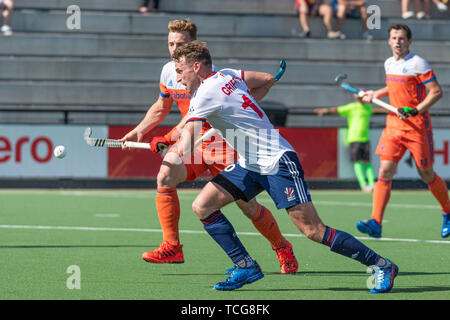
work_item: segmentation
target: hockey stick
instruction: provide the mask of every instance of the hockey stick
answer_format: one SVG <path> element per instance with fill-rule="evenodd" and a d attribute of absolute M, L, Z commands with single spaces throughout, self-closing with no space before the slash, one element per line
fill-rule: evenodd
<path fill-rule="evenodd" d="M 280 68 L 278 72 L 274 77 L 276 82 L 279 81 L 281 77 L 282 77 L 285 72 L 286 68 L 286 63 L 285 59 L 282 59 L 280 62 Z"/>
<path fill-rule="evenodd" d="M 150 144 L 148 143 L 139 142 L 127 141 L 125 143 L 118 140 L 112 139 L 96 138 L 92 138 L 91 136 L 92 132 L 91 128 L 86 128 L 84 132 L 84 139 L 88 145 L 95 147 L 119 148 L 122 148 L 124 145 L 129 148 L 141 149 L 145 149 L 150 150 Z"/>
<path fill-rule="evenodd" d="M 90 146 L 96 147 L 117 148 L 121 148 L 124 146 L 134 149 L 143 149 L 150 150 L 151 148 L 149 143 L 137 142 L 130 141 L 122 142 L 118 140 L 113 139 L 95 138 L 91 137 L 92 132 L 91 128 L 86 128 L 84 132 L 84 139 L 86 143 Z M 211 128 L 202 136 L 196 140 L 194 146 L 196 147 L 200 145 L 203 141 L 208 139 L 212 137 L 216 133 L 215 129 Z M 167 146 L 163 151 L 163 158 L 167 150 Z"/>
<path fill-rule="evenodd" d="M 366 93 L 362 90 L 359 90 L 352 87 L 348 84 L 342 81 L 347 78 L 347 74 L 340 74 L 335 78 L 335 82 L 339 84 L 344 89 L 354 93 L 361 97 Z M 396 114 L 397 115 L 399 115 L 397 108 L 377 98 L 372 98 L 372 102 L 385 109 Z"/>

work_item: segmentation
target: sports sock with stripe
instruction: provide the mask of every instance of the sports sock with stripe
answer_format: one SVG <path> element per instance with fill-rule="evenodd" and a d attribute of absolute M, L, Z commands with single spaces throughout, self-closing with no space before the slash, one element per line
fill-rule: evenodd
<path fill-rule="evenodd" d="M 179 229 L 180 207 L 179 200 L 176 188 L 162 187 L 157 187 L 157 194 L 155 200 L 156 204 L 156 208 L 159 220 L 163 233 L 163 241 L 167 241 L 172 245 L 176 246 L 180 244 L 179 235 Z"/>
<path fill-rule="evenodd" d="M 288 242 L 281 233 L 277 223 L 271 212 L 266 208 L 258 204 L 258 208 L 256 214 L 251 220 L 257 230 L 269 241 L 271 245 L 274 250 L 288 246 Z"/>
<path fill-rule="evenodd" d="M 335 229 L 326 226 L 326 230 L 322 242 L 323 244 L 329 246 L 332 251 L 350 258 L 354 259 L 367 266 L 371 266 L 376 265 L 380 263 L 380 256 L 373 251 L 351 235 L 345 232 Z"/>
<path fill-rule="evenodd" d="M 219 245 L 236 265 L 243 268 L 251 266 L 254 261 L 250 257 L 240 240 L 237 236 L 233 227 L 226 217 L 222 213 L 219 209 L 207 217 L 201 220 L 206 231 Z"/>

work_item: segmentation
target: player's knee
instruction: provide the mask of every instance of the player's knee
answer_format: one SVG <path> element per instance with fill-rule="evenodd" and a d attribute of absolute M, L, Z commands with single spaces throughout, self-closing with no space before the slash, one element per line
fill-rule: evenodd
<path fill-rule="evenodd" d="M 424 182 L 428 184 L 428 183 L 432 181 L 435 175 L 433 169 L 429 168 L 424 168 L 426 169 L 421 168 L 417 170 L 420 176 L 423 181 Z"/>
<path fill-rule="evenodd" d="M 379 177 L 382 177 L 386 179 L 392 179 L 392 178 L 395 173 L 395 167 L 394 169 L 390 168 L 386 168 L 380 167 L 379 172 Z"/>
<path fill-rule="evenodd" d="M 201 199 L 196 198 L 198 199 L 193 200 L 192 207 L 193 212 L 197 215 L 197 217 L 201 219 L 206 217 L 207 215 L 211 213 L 201 200 Z"/>
<path fill-rule="evenodd" d="M 157 176 L 157 183 L 158 187 L 176 187 L 177 183 L 177 182 L 174 176 L 170 170 L 170 169 L 161 168 Z"/>

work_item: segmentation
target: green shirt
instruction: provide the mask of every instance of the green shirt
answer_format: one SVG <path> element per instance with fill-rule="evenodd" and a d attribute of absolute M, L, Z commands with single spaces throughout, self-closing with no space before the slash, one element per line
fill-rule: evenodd
<path fill-rule="evenodd" d="M 343 117 L 347 117 L 348 128 L 347 139 L 347 143 L 360 142 L 370 142 L 369 134 L 370 116 L 374 113 L 373 109 L 371 105 L 367 103 L 361 104 L 355 101 L 346 105 L 341 106 L 337 107 L 338 114 Z"/>

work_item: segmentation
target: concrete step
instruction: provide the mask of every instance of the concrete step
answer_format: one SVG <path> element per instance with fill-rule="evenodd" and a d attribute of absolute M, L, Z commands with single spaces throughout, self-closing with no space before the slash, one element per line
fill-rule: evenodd
<path fill-rule="evenodd" d="M 135 82 L 158 83 L 162 66 L 168 61 L 164 59 L 133 59 L 129 60 L 121 59 L 99 58 L 90 59 L 76 58 L 29 57 L 15 58 L 0 57 L 0 80 L 12 80 L 85 81 L 120 82 Z M 280 83 L 285 84 L 325 84 L 332 85 L 335 77 L 340 73 L 346 73 L 348 77 L 348 83 L 383 86 L 385 79 L 383 63 L 326 62 L 292 61 L 288 60 L 288 68 Z M 278 71 L 279 60 L 258 60 L 258 61 L 243 59 L 238 60 L 216 59 L 214 63 L 218 69 L 229 68 L 259 71 L 274 74 Z M 450 86 L 450 64 L 434 64 L 433 68 L 441 85 Z"/>
<path fill-rule="evenodd" d="M 111 83 L 107 84 L 99 82 L 51 82 L 29 81 L 0 81 L 0 90 L 1 104 L 42 105 L 46 104 L 53 105 L 65 105 L 94 106 L 86 110 L 91 110 L 97 105 L 103 105 L 116 106 L 118 111 L 126 110 L 127 106 L 147 106 L 155 101 L 159 94 L 158 84 L 124 83 Z M 263 107 L 280 109 L 293 108 L 328 107 L 347 103 L 352 100 L 351 94 L 335 85 L 284 85 L 280 83 L 273 87 L 261 104 Z M 434 106 L 432 110 L 447 110 L 450 103 L 450 95 L 445 93 L 443 98 Z M 450 87 L 443 86 L 444 92 L 450 92 Z M 353 86 L 360 87 L 358 83 L 354 82 Z"/>
<path fill-rule="evenodd" d="M 166 0 L 160 2 L 160 11 L 165 12 L 197 13 L 260 14 L 264 14 L 271 15 L 275 14 L 284 15 L 295 15 L 297 14 L 294 8 L 294 0 L 246 0 L 244 4 L 241 0 L 197 0 L 193 1 L 179 0 Z M 15 9 L 66 10 L 69 5 L 78 5 L 81 10 L 90 10 L 132 12 L 136 12 L 141 4 L 141 0 L 129 0 L 125 1 L 121 0 L 49 0 L 43 1 L 29 0 L 15 0 Z M 400 17 L 401 13 L 400 2 L 396 0 L 366 0 L 366 6 L 375 5 L 379 6 L 382 15 L 392 17 Z M 431 13 L 433 17 L 444 17 L 448 12 L 440 13 L 433 4 Z M 413 10 L 413 5 L 411 4 L 409 9 Z"/>
<path fill-rule="evenodd" d="M 185 15 L 173 14 L 155 15 L 150 18 L 139 14 L 86 12 L 81 17 L 81 28 L 73 30 L 67 28 L 66 21 L 69 16 L 65 12 L 25 11 L 15 12 L 14 18 L 11 23 L 13 30 L 20 32 L 54 32 L 100 34 L 129 34 L 166 35 L 168 21 L 187 17 Z M 294 37 L 299 27 L 298 17 L 294 16 L 236 15 L 229 15 L 193 14 L 189 17 L 196 23 L 199 29 L 199 36 L 275 37 Z M 448 20 L 439 20 L 419 21 L 407 21 L 413 32 L 414 40 L 450 40 L 450 34 L 448 30 Z M 354 19 L 348 19 L 344 26 L 343 31 L 349 39 L 361 39 L 361 22 Z M 382 18 L 380 29 L 370 30 L 375 39 L 385 39 L 389 25 L 399 20 L 395 18 Z M 326 31 L 320 19 L 316 17 L 311 19 L 311 25 L 313 37 L 326 38 Z"/>
<path fill-rule="evenodd" d="M 285 39 L 273 38 L 259 39 L 244 37 L 237 38 L 219 37 L 205 37 L 199 38 L 207 43 L 214 59 L 271 59 L 278 60 L 282 58 L 290 60 L 331 61 L 372 62 L 382 62 L 392 54 L 385 40 L 367 42 L 360 40 L 345 40 Z M 69 57 L 102 57 L 125 58 L 159 58 L 168 59 L 167 36 L 106 35 L 61 34 L 39 33 L 17 33 L 10 37 L 0 37 L 0 56 L 28 56 Z M 450 42 L 414 41 L 411 49 L 431 63 L 450 63 L 450 56 L 447 52 L 450 46 Z"/>

